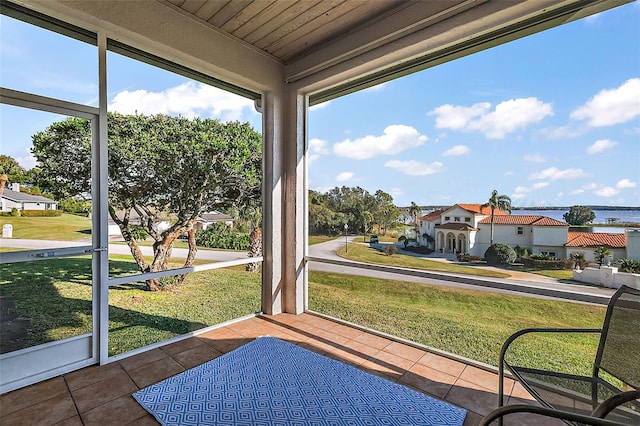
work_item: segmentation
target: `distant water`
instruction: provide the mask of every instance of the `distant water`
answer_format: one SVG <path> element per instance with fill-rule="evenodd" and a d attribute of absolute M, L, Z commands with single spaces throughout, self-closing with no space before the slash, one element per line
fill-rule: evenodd
<path fill-rule="evenodd" d="M 592 223 L 603 224 L 607 223 L 609 219 L 617 219 L 617 222 L 640 223 L 640 209 L 620 210 L 611 209 L 613 210 L 592 210 L 596 216 Z M 512 215 L 539 215 L 549 217 L 557 220 L 564 221 L 563 215 L 568 212 L 568 209 L 560 210 L 548 210 L 543 209 L 539 210 L 513 210 Z M 596 227 L 592 228 L 592 232 L 624 233 L 624 227 L 618 227 L 612 226 L 610 227 Z"/>

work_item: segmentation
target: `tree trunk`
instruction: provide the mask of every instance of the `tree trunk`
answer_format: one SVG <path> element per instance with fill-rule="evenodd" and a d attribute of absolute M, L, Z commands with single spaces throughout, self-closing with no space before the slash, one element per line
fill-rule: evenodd
<path fill-rule="evenodd" d="M 490 243 L 491 247 L 493 245 L 494 237 L 494 209 L 492 206 L 491 211 L 491 217 L 490 236 Z"/>
<path fill-rule="evenodd" d="M 196 241 L 195 236 L 195 231 L 192 227 L 188 232 L 188 239 L 189 251 L 183 267 L 188 267 L 192 266 L 196 257 L 197 251 Z M 187 274 L 183 274 L 177 277 L 177 285 L 182 284 Z"/>
<path fill-rule="evenodd" d="M 255 227 L 250 234 L 250 246 L 249 257 L 257 257 L 262 256 L 262 234 L 260 228 Z M 259 262 L 253 262 L 246 265 L 246 270 L 250 272 L 259 272 Z"/>
<path fill-rule="evenodd" d="M 153 246 L 154 252 L 154 259 L 149 268 L 149 272 L 158 272 L 167 270 L 174 242 L 177 236 L 176 232 L 166 236 L 160 241 L 156 241 Z M 152 291 L 163 290 L 170 287 L 176 283 L 176 278 L 168 276 L 161 279 L 151 279 L 146 281 L 146 289 Z"/>

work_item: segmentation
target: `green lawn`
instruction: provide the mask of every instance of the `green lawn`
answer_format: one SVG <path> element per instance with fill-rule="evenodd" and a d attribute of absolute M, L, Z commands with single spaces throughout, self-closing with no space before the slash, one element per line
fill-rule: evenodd
<path fill-rule="evenodd" d="M 20 239 L 54 240 L 73 241 L 83 239 L 91 239 L 91 220 L 85 217 L 63 213 L 60 217 L 22 217 L 0 216 L 0 226 L 7 224 L 13 224 L 13 238 Z"/>
<path fill-rule="evenodd" d="M 334 236 L 320 235 L 319 235 L 309 235 L 308 238 L 308 244 L 311 245 L 322 243 L 324 242 L 333 240 L 339 237 Z"/>
<path fill-rule="evenodd" d="M 530 327 L 578 327 L 597 328 L 601 327 L 605 311 L 604 307 L 515 296 L 500 295 L 479 291 L 459 290 L 404 282 L 310 271 L 309 276 L 310 283 L 309 298 L 310 309 L 351 322 L 492 365 L 497 365 L 501 345 L 510 334 L 519 329 Z M 554 335 L 531 339 L 515 347 L 514 357 L 530 365 L 548 366 L 575 373 L 589 373 L 589 360 L 593 359 L 598 342 L 597 336 L 571 336 L 566 340 Z"/>
<path fill-rule="evenodd" d="M 260 274 L 247 273 L 242 267 L 237 267 L 189 274 L 182 286 L 174 291 L 152 293 L 143 290 L 143 283 L 135 283 L 114 287 L 109 290 L 110 319 L 109 354 L 114 355 L 255 312 L 260 311 Z M 29 333 L 9 342 L 10 332 L 2 328 L 2 352 L 9 347 L 13 350 L 91 332 L 91 291 L 90 258 L 78 257 L 1 265 L 0 270 L 0 294 L 16 305 L 9 311 L 21 319 L 30 321 Z M 132 262 L 112 258 L 109 263 L 111 275 L 136 272 L 136 265 Z"/>
<path fill-rule="evenodd" d="M 600 327 L 605 308 L 571 303 L 442 288 L 420 284 L 310 271 L 310 309 L 496 366 L 499 348 L 508 334 L 522 327 L 539 326 Z M 115 287 L 109 290 L 110 318 L 109 354 L 114 355 L 258 311 L 260 307 L 260 275 L 245 272 L 242 266 L 190 274 L 180 288 L 170 291 L 153 293 L 144 291 L 140 282 Z M 90 260 L 82 258 L 45 260 L 31 263 L 5 264 L 0 270 L 0 293 L 16 305 L 9 311 L 19 318 L 30 321 L 29 333 L 10 342 L 8 330 L 2 329 L 2 349 L 15 349 L 86 333 L 91 330 L 91 305 Z M 582 372 L 581 365 L 598 344 L 595 338 L 580 339 L 574 337 L 566 342 L 547 337 L 539 342 L 541 350 L 525 344 L 518 351 L 518 357 L 552 366 L 560 365 L 573 372 Z M 137 271 L 133 262 L 110 258 L 110 269 L 113 274 Z M 560 359 L 551 356 L 559 349 L 567 350 L 570 356 Z"/>
<path fill-rule="evenodd" d="M 502 272 L 470 266 L 459 265 L 441 261 L 426 259 L 408 255 L 398 254 L 388 256 L 383 252 L 364 244 L 351 243 L 346 250 L 344 246 L 338 250 L 337 254 L 342 257 L 360 262 L 407 268 L 433 271 L 472 275 L 502 278 L 506 278 L 510 276 L 507 272 Z"/>

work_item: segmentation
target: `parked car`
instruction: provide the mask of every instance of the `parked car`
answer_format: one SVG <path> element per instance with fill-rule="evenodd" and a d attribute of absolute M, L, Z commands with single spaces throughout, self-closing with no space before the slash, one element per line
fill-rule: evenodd
<path fill-rule="evenodd" d="M 378 236 L 376 235 L 371 235 L 370 237 L 370 241 L 368 242 L 373 243 L 378 243 L 379 241 Z"/>

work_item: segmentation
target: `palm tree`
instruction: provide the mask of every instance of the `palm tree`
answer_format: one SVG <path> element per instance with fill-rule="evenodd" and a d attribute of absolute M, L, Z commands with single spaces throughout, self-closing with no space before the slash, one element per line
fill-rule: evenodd
<path fill-rule="evenodd" d="M 503 195 L 499 195 L 497 190 L 493 190 L 490 198 L 487 203 L 486 203 L 481 206 L 482 208 L 491 207 L 491 228 L 490 245 L 493 245 L 494 235 L 494 212 L 496 209 L 504 211 L 511 213 L 512 209 L 510 196 Z"/>
<path fill-rule="evenodd" d="M 595 261 L 598 262 L 600 268 L 602 266 L 605 261 L 607 257 L 611 256 L 611 252 L 608 248 L 604 246 L 599 246 L 594 252 Z"/>
<path fill-rule="evenodd" d="M 414 228 L 416 240 L 418 239 L 418 219 L 421 212 L 421 208 L 416 203 L 412 201 L 410 206 L 409 209 L 410 214 L 413 216 L 414 220 Z"/>

